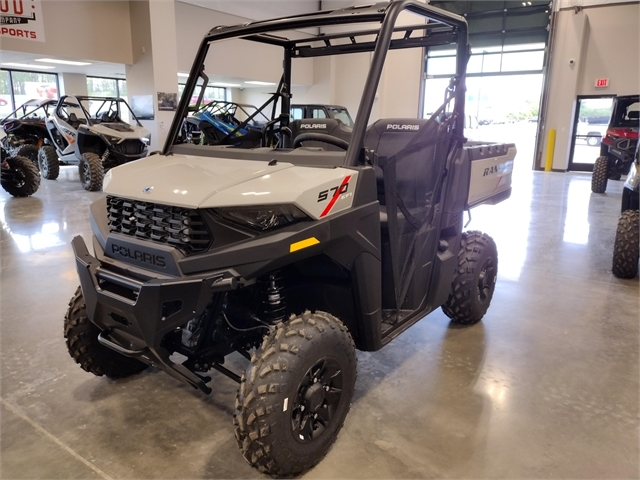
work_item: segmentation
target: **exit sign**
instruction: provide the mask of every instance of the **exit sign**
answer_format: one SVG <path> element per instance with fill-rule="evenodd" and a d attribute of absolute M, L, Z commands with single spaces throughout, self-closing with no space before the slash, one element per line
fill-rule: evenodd
<path fill-rule="evenodd" d="M 600 88 L 608 87 L 609 85 L 609 79 L 607 78 L 598 78 L 600 79 L 596 79 L 595 87 Z"/>

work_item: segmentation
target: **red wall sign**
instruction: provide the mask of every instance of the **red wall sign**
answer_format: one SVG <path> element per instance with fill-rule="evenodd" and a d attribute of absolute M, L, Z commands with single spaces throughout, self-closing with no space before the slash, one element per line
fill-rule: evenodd
<path fill-rule="evenodd" d="M 13 38 L 18 39 L 45 42 L 44 29 L 42 17 L 41 0 L 0 0 L 0 38 Z"/>
<path fill-rule="evenodd" d="M 601 88 L 608 87 L 609 85 L 609 79 L 607 78 L 598 78 L 600 79 L 596 79 L 595 87 Z"/>

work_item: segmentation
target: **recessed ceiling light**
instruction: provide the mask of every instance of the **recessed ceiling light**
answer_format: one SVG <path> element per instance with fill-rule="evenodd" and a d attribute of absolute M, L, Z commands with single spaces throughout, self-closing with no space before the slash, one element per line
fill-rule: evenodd
<path fill-rule="evenodd" d="M 38 69 L 53 69 L 56 67 L 52 66 L 38 65 L 27 64 L 12 62 L 6 62 L 1 65 L 8 66 Z"/>
<path fill-rule="evenodd" d="M 189 75 L 185 73 L 178 72 L 177 75 L 180 77 L 189 77 Z"/>
<path fill-rule="evenodd" d="M 260 85 L 267 86 L 272 85 L 276 85 L 276 83 L 271 82 L 253 81 L 246 81 L 244 82 L 245 84 Z"/>
<path fill-rule="evenodd" d="M 240 88 L 241 86 L 240 84 L 236 84 L 220 82 L 214 82 L 210 84 L 212 85 L 210 86 L 217 87 L 221 87 L 236 88 Z"/>
<path fill-rule="evenodd" d="M 72 61 L 55 59 L 47 58 L 42 58 L 40 59 L 35 59 L 35 61 L 39 62 L 48 63 L 52 63 L 68 65 L 81 66 L 91 65 L 92 64 L 88 62 L 84 62 Z"/>

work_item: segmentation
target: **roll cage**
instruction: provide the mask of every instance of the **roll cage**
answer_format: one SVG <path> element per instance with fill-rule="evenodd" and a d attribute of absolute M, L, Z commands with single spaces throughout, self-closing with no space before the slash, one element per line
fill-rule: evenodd
<path fill-rule="evenodd" d="M 45 120 L 49 115 L 49 110 L 53 108 L 57 104 L 58 100 L 48 99 L 45 100 L 35 99 L 26 102 L 20 106 L 0 121 L 0 124 L 4 124 L 7 120 L 14 119 L 34 119 Z M 41 108 L 44 114 L 43 116 L 36 114 Z"/>
<path fill-rule="evenodd" d="M 275 93 L 258 110 L 226 137 L 229 138 L 271 105 L 271 119 L 264 128 L 271 128 L 279 122 L 281 131 L 287 131 L 290 120 L 292 59 L 318 57 L 352 53 L 373 52 L 349 146 L 344 161 L 344 165 L 356 165 L 364 163 L 366 156 L 363 146 L 367 127 L 388 50 L 456 44 L 456 73 L 452 81 L 452 89 L 454 96 L 454 135 L 462 138 L 464 129 L 465 88 L 454 88 L 458 85 L 464 86 L 469 52 L 467 23 L 464 18 L 435 7 L 412 0 L 400 0 L 388 3 L 381 3 L 248 23 L 235 26 L 219 26 L 212 29 L 201 42 L 162 153 L 167 155 L 177 143 L 182 123 L 188 114 L 190 100 L 200 79 L 204 80 L 199 97 L 200 104 L 208 80 L 204 68 L 209 46 L 213 42 L 235 38 L 283 47 L 283 73 Z M 292 39 L 272 34 L 276 32 L 311 28 L 361 24 L 363 23 L 380 23 L 380 28 Z M 395 27 L 399 16 L 404 10 L 425 18 L 425 24 Z M 282 147 L 289 148 L 291 139 L 283 135 Z M 278 100 L 280 103 L 280 114 L 276 116 Z"/>
<path fill-rule="evenodd" d="M 74 109 L 79 108 L 82 112 L 89 126 L 101 123 L 103 121 L 111 121 L 124 122 L 121 117 L 121 104 L 125 105 L 129 113 L 131 119 L 135 121 L 137 126 L 143 127 L 125 100 L 119 97 L 78 96 L 72 95 L 64 95 L 59 99 L 55 109 L 57 115 L 63 119 L 69 119 L 69 113 L 64 108 L 70 108 Z M 93 115 L 87 110 L 83 102 L 90 102 L 94 101 L 99 103 L 99 107 Z M 108 115 L 108 120 L 103 120 L 104 115 Z"/>

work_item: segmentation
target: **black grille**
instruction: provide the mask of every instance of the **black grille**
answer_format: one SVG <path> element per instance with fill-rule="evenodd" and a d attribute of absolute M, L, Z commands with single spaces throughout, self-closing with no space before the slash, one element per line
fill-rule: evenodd
<path fill-rule="evenodd" d="M 181 207 L 168 206 L 108 196 L 107 205 L 110 233 L 119 233 L 144 240 L 148 240 L 169 245 L 178 248 L 186 254 L 197 253 L 206 250 L 211 244 L 213 239 L 198 211 Z"/>
<path fill-rule="evenodd" d="M 146 145 L 142 141 L 138 140 L 125 140 L 120 143 L 112 145 L 113 151 L 123 154 L 130 155 L 140 155 L 146 150 Z"/>

